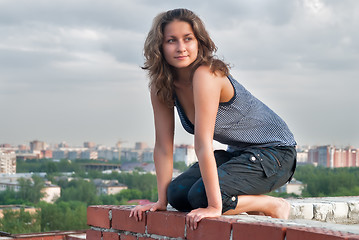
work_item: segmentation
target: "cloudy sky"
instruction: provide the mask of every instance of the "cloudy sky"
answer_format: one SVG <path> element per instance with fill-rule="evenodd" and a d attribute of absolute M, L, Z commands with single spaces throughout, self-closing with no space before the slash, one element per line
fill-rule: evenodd
<path fill-rule="evenodd" d="M 0 0 L 0 143 L 25 144 L 36 138 L 52 144 L 65 141 L 72 145 L 81 145 L 85 140 L 112 146 L 120 140 L 131 146 L 135 141 L 146 141 L 151 147 L 154 136 L 152 111 L 148 94 L 146 73 L 139 67 L 143 64 L 143 43 L 154 16 L 160 12 L 179 7 L 189 8 L 200 16 L 218 47 L 217 55 L 232 65 L 232 75 L 281 116 L 288 124 L 300 145 L 333 144 L 340 146 L 351 145 L 359 148 L 359 94 L 359 1 L 355 0 L 223 0 L 219 1 L 161 0 L 51 0 Z M 192 143 L 192 139 L 177 123 L 176 132 L 176 143 Z"/>

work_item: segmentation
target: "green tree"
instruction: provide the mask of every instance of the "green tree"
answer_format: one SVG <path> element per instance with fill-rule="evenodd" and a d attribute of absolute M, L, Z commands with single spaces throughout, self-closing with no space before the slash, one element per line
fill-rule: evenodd
<path fill-rule="evenodd" d="M 130 200 L 137 199 L 141 199 L 142 197 L 143 196 L 141 191 L 137 189 L 127 189 L 123 190 L 115 196 L 121 202 L 126 202 Z"/>
<path fill-rule="evenodd" d="M 87 207 L 86 203 L 77 201 L 72 201 L 66 202 L 60 201 L 53 204 L 42 202 L 37 206 L 41 208 L 41 232 L 47 231 L 64 230 L 79 230 L 88 228 L 86 215 Z"/>
<path fill-rule="evenodd" d="M 68 182 L 66 186 L 61 190 L 61 195 L 59 199 L 58 200 L 59 202 L 64 201 L 77 201 L 84 202 L 88 205 L 93 204 L 99 204 L 99 200 L 97 195 L 96 193 L 96 189 L 95 185 L 91 182 L 81 179 L 79 180 L 75 180 Z"/>
<path fill-rule="evenodd" d="M 19 197 L 24 200 L 27 201 L 34 203 L 38 203 L 40 200 L 44 195 L 43 191 L 42 190 L 44 186 L 44 180 L 40 177 L 35 175 L 32 177 L 32 181 L 29 179 L 20 178 L 18 182 L 19 182 L 20 189 L 18 193 Z"/>
<path fill-rule="evenodd" d="M 314 197 L 337 196 L 354 196 L 358 195 L 359 183 L 359 168 L 333 168 L 335 169 L 320 167 L 315 167 L 311 165 L 304 166 L 298 166 L 294 176 L 296 179 L 301 181 L 306 184 L 306 188 L 303 190 L 302 197 Z"/>
<path fill-rule="evenodd" d="M 173 166 L 175 170 L 176 169 L 182 172 L 183 172 L 189 168 L 189 166 L 187 166 L 185 162 L 181 161 L 179 162 L 173 162 Z"/>
<path fill-rule="evenodd" d="M 40 232 L 41 229 L 40 224 L 40 218 L 38 213 L 32 214 L 29 213 L 24 211 L 24 207 L 19 210 L 12 210 L 8 209 L 3 211 L 3 218 L 0 219 L 0 229 L 3 231 L 13 234 L 25 233 Z"/>
<path fill-rule="evenodd" d="M 18 204 L 23 205 L 21 204 L 27 205 L 29 202 L 23 199 L 19 198 L 17 193 L 14 191 L 10 189 L 6 189 L 5 191 L 0 192 L 0 205 L 5 205 Z"/>

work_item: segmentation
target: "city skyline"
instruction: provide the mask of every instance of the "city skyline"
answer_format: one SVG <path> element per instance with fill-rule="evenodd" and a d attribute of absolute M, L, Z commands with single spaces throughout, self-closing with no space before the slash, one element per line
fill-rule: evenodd
<path fill-rule="evenodd" d="M 11 144 L 7 142 L 0 142 L 0 150 L 3 148 L 16 148 L 25 147 L 30 150 L 32 142 L 38 142 L 42 146 L 46 146 L 42 149 L 59 149 L 64 148 L 64 149 L 68 148 L 79 149 L 89 149 L 94 148 L 92 149 L 120 148 L 128 149 L 133 148 L 139 148 L 140 145 L 142 149 L 152 149 L 155 147 L 145 142 L 140 140 L 135 142 L 121 141 L 108 145 L 92 141 L 93 142 L 86 141 L 86 140 L 79 144 L 72 144 L 66 141 L 51 142 L 47 142 L 43 140 L 38 139 L 34 139 L 26 143 L 16 144 Z M 349 148 L 347 147 L 359 148 L 359 146 L 351 144 L 332 144 L 328 143 L 318 144 L 307 144 L 298 144 L 297 147 L 300 152 L 303 148 L 308 149 L 312 148 L 329 146 L 333 147 L 342 148 Z M 214 149 L 226 149 L 227 145 L 222 144 L 218 142 L 214 141 L 213 143 Z M 173 145 L 177 146 L 190 146 L 194 147 L 194 143 L 176 143 Z M 91 146 L 88 145 L 91 144 Z"/>
<path fill-rule="evenodd" d="M 154 139 L 153 118 L 147 84 L 148 80 L 145 72 L 139 67 L 143 65 L 143 43 L 155 15 L 166 10 L 181 7 L 189 8 L 201 17 L 218 48 L 217 55 L 232 66 L 231 74 L 251 92 L 275 111 L 287 122 L 299 145 L 320 145 L 359 146 L 359 114 L 357 110 L 359 82 L 359 39 L 358 27 L 359 1 L 302 0 L 292 1 L 279 0 L 259 1 L 230 0 L 207 2 L 197 2 L 186 0 L 179 2 L 155 0 L 148 3 L 144 1 L 103 1 L 93 0 L 68 1 L 17 1 L 3 0 L 0 9 L 0 101 L 2 105 L 0 124 L 0 143 L 25 144 L 36 139 L 53 144 L 65 141 L 72 145 L 82 145 L 84 141 L 93 141 L 99 144 L 114 146 L 118 140 L 129 145 L 141 140 L 153 147 Z M 176 117 L 176 144 L 193 144 L 193 137 L 185 132 Z"/>

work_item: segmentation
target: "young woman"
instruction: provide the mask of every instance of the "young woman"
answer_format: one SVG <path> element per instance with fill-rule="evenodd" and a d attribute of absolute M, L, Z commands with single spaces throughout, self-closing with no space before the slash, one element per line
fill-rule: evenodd
<path fill-rule="evenodd" d="M 263 195 L 283 185 L 290 180 L 295 170 L 296 160 L 295 140 L 285 122 L 269 108 L 250 93 L 230 75 L 227 65 L 213 56 L 216 47 L 198 16 L 188 9 L 176 9 L 159 14 L 155 19 L 145 42 L 144 53 L 146 61 L 144 67 L 149 73 L 151 98 L 154 114 L 156 139 L 154 150 L 154 159 L 156 168 L 158 191 L 158 202 L 136 207 L 131 211 L 130 216 L 142 221 L 142 214 L 146 211 L 166 210 L 168 203 L 179 211 L 189 212 L 186 217 L 186 224 L 192 229 L 196 229 L 198 223 L 202 218 L 219 216 L 223 214 L 237 214 L 243 212 L 259 212 L 275 218 L 288 218 L 290 207 L 289 203 L 283 199 Z M 185 130 L 194 135 L 195 151 L 199 161 L 172 182 L 174 129 L 174 113 L 175 107 Z M 213 140 L 229 145 L 227 151 L 221 150 L 213 151 Z"/>

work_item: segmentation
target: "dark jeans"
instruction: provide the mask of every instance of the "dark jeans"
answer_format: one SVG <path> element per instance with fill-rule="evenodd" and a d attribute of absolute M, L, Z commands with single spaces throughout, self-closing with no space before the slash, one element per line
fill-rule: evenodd
<path fill-rule="evenodd" d="M 229 152 L 222 150 L 216 150 L 214 154 L 216 161 L 218 171 L 219 183 L 222 197 L 223 213 L 231 209 L 235 209 L 237 205 L 239 195 L 257 195 L 267 193 L 283 185 L 292 179 L 296 166 L 296 152 L 295 147 L 287 147 L 248 148 L 244 150 L 233 152 Z M 187 212 L 197 208 L 204 208 L 208 206 L 207 198 L 198 163 L 196 163 L 171 182 L 167 191 L 167 197 L 170 205 L 178 210 Z"/>

